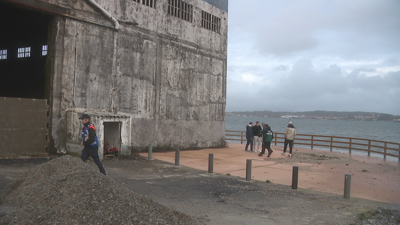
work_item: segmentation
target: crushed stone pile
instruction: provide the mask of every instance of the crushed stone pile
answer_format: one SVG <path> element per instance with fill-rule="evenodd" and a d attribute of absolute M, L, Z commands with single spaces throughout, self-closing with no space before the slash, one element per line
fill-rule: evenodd
<path fill-rule="evenodd" d="M 196 224 L 195 220 L 189 216 L 159 204 L 136 194 L 90 167 L 78 158 L 68 156 L 64 156 L 52 160 L 49 162 L 35 167 L 9 186 L 0 196 L 0 224 Z"/>

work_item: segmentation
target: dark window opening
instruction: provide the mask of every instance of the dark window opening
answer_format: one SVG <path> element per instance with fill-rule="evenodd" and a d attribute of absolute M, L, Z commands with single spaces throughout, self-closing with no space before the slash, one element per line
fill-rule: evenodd
<path fill-rule="evenodd" d="M 155 8 L 156 0 L 132 0 L 135 2 L 140 3 L 144 5 L 148 6 L 152 8 Z"/>
<path fill-rule="evenodd" d="M 7 50 L 6 49 L 4 50 L 0 50 L 0 60 L 8 59 L 7 58 Z"/>
<path fill-rule="evenodd" d="M 202 17 L 201 26 L 206 29 L 216 32 L 216 33 L 220 33 L 221 21 L 221 19 L 220 18 L 213 15 L 204 11 L 202 11 Z"/>
<path fill-rule="evenodd" d="M 193 7 L 192 5 L 182 1 L 183 0 L 168 0 L 168 14 L 179 18 L 189 22 L 193 22 Z"/>
<path fill-rule="evenodd" d="M 0 85 L 0 97 L 30 98 L 41 99 L 46 99 L 49 92 L 49 85 L 50 75 L 46 75 L 46 65 L 49 63 L 47 59 L 48 49 L 47 45 L 48 41 L 48 31 L 50 22 L 52 17 L 46 14 L 18 7 L 10 3 L 0 3 L 0 26 L 4 32 L 0 35 L 0 76 L 1 80 Z"/>
<path fill-rule="evenodd" d="M 30 57 L 31 49 L 30 47 L 26 47 L 22 48 L 18 48 L 18 53 L 17 57 L 20 58 Z"/>
<path fill-rule="evenodd" d="M 42 48 L 42 56 L 46 56 L 47 54 L 48 46 L 47 45 L 43 45 Z"/>
<path fill-rule="evenodd" d="M 104 127 L 104 158 L 114 158 L 119 157 L 119 156 L 121 149 L 121 122 L 105 122 L 103 123 Z"/>

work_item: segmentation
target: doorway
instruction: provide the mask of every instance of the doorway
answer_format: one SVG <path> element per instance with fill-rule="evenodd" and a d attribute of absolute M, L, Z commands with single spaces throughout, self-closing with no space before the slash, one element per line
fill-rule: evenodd
<path fill-rule="evenodd" d="M 104 127 L 104 159 L 111 158 L 119 158 L 121 150 L 121 122 L 105 122 L 103 123 Z"/>

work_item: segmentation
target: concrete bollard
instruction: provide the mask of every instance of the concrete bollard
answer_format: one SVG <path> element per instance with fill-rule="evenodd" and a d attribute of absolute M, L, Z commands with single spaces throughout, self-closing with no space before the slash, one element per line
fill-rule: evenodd
<path fill-rule="evenodd" d="M 246 166 L 246 181 L 250 181 L 251 179 L 251 173 L 252 161 L 251 159 L 247 159 Z"/>
<path fill-rule="evenodd" d="M 299 167 L 297 166 L 293 166 L 292 182 L 292 189 L 297 189 L 298 185 L 298 173 Z"/>
<path fill-rule="evenodd" d="M 209 155 L 209 162 L 208 169 L 208 173 L 213 173 L 213 155 L 211 152 Z"/>
<path fill-rule="evenodd" d="M 350 195 L 351 181 L 351 174 L 345 174 L 345 181 L 344 194 L 344 198 L 346 199 L 350 199 Z"/>
<path fill-rule="evenodd" d="M 175 166 L 179 166 L 180 154 L 179 146 L 178 148 L 177 146 L 175 153 Z"/>
<path fill-rule="evenodd" d="M 148 159 L 150 159 L 151 161 L 152 157 L 152 144 L 149 144 L 148 151 Z"/>

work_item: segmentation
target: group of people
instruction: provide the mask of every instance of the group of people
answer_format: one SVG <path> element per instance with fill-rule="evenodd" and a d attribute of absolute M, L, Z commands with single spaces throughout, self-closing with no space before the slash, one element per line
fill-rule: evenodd
<path fill-rule="evenodd" d="M 257 155 L 262 156 L 265 154 L 265 149 L 267 149 L 268 153 L 267 157 L 270 157 L 273 152 L 271 148 L 271 142 L 274 137 L 273 132 L 271 128 L 268 124 L 262 123 L 261 127 L 259 121 L 257 121 L 255 127 L 251 121 L 246 127 L 246 136 L 247 142 L 245 147 L 245 151 L 249 151 L 248 148 L 250 145 L 250 152 L 261 152 Z M 290 158 L 292 154 L 293 144 L 294 137 L 296 136 L 296 130 L 291 121 L 289 123 L 285 129 L 284 138 L 285 136 L 283 155 L 286 155 L 287 146 L 289 145 L 290 152 L 288 153 Z M 260 143 L 261 145 L 261 151 L 260 148 Z"/>

